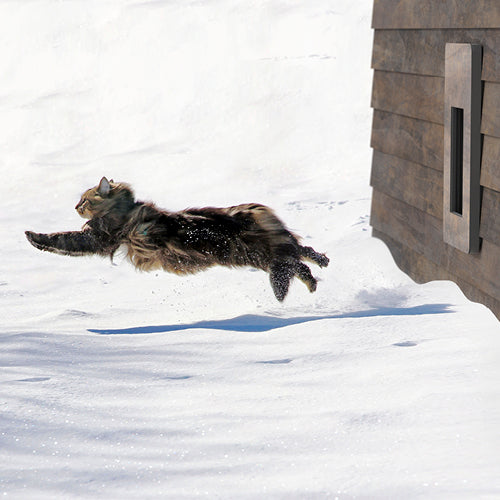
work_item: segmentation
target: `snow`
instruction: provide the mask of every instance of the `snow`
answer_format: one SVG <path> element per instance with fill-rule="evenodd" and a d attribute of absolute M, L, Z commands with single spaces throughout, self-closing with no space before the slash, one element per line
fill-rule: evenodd
<path fill-rule="evenodd" d="M 0 329 L 0 495 L 17 499 L 130 498 L 337 498 L 341 499 L 434 498 L 500 498 L 500 327 L 492 312 L 467 300 L 453 282 L 417 285 L 397 269 L 385 245 L 369 236 L 370 187 L 371 0 L 181 1 L 35 1 L 0 3 L 0 138 L 2 257 L 0 261 L 1 324 Z M 193 206 L 222 206 L 253 201 L 268 203 L 305 242 L 332 258 L 329 268 L 313 271 L 321 280 L 314 295 L 295 282 L 283 305 L 275 301 L 265 273 L 219 268 L 185 278 L 163 273 L 139 274 L 124 259 L 70 258 L 36 251 L 24 238 L 24 230 L 47 232 L 78 229 L 83 222 L 73 209 L 82 191 L 96 184 L 103 175 L 133 184 L 138 197 L 172 210 Z"/>

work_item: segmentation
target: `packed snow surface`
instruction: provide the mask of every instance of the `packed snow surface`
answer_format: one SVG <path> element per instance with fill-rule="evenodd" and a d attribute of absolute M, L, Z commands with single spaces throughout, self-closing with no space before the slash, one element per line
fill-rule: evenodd
<path fill-rule="evenodd" d="M 489 310 L 466 300 L 455 284 L 443 281 L 418 286 L 396 268 L 386 247 L 371 236 L 369 225 L 370 195 L 371 0 L 247 1 L 240 0 L 60 1 L 43 0 L 0 3 L 0 140 L 2 257 L 0 261 L 0 495 L 18 499 L 128 498 L 321 499 L 500 498 L 500 326 Z M 313 271 L 321 280 L 315 295 L 296 281 L 283 305 L 275 300 L 265 272 L 217 268 L 185 278 L 161 272 L 141 275 L 125 259 L 73 258 L 39 252 L 26 242 L 24 230 L 47 232 L 78 229 L 83 223 L 73 208 L 82 192 L 104 176 L 131 183 L 139 199 L 150 200 L 167 209 L 258 202 L 268 204 L 306 243 L 331 257 L 330 267 Z"/>

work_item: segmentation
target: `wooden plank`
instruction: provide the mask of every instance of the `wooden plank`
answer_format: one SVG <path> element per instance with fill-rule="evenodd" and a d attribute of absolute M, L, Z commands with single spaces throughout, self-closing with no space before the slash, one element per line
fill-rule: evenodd
<path fill-rule="evenodd" d="M 370 222 L 374 229 L 384 232 L 398 241 L 404 242 L 408 247 L 422 255 L 426 255 L 427 250 L 438 254 L 444 244 L 442 240 L 442 221 L 404 203 L 374 189 L 372 197 L 372 205 Z M 429 259 L 439 266 L 444 268 L 441 257 Z"/>
<path fill-rule="evenodd" d="M 478 30 L 451 30 L 375 30 L 372 58 L 372 68 L 378 70 L 444 77 L 445 43 L 473 43 L 483 45 L 483 62 L 482 81 L 500 82 L 500 29 Z"/>
<path fill-rule="evenodd" d="M 371 106 L 376 109 L 443 125 L 444 121 L 444 78 L 375 70 L 374 74 Z M 487 82 L 484 86 L 482 113 L 481 132 L 490 136 L 500 138 L 500 132 L 500 84 Z"/>
<path fill-rule="evenodd" d="M 481 175 L 481 185 L 500 192 L 500 139 L 487 136 L 485 135 L 483 145 Z M 498 216 L 500 219 L 500 214 Z"/>
<path fill-rule="evenodd" d="M 380 192 L 441 220 L 443 216 L 443 195 L 442 187 L 443 181 L 441 173 L 433 169 L 377 151 L 373 151 L 371 178 L 371 187 Z M 480 236 L 500 247 L 500 192 L 484 187 L 482 198 Z"/>
<path fill-rule="evenodd" d="M 378 190 L 419 209 L 437 218 L 443 218 L 443 180 L 442 175 L 439 171 L 377 151 L 373 151 L 373 156 L 371 178 L 371 185 Z"/>
<path fill-rule="evenodd" d="M 488 83 L 490 84 L 485 85 L 484 91 L 483 104 L 481 129 L 481 133 L 499 138 L 500 138 L 500 84 Z"/>
<path fill-rule="evenodd" d="M 482 202 L 481 217 L 480 236 L 495 244 L 500 247 L 500 193 L 486 188 L 484 188 Z"/>
<path fill-rule="evenodd" d="M 372 23 L 373 28 L 395 29 L 468 28 L 495 28 L 500 26 L 500 2 L 496 0 L 476 0 L 472 1 L 456 0 L 375 0 L 374 5 Z"/>
<path fill-rule="evenodd" d="M 440 77 L 432 77 L 392 72 L 374 71 L 372 102 L 371 104 L 373 108 L 406 116 L 443 124 L 444 83 L 444 79 Z"/>
<path fill-rule="evenodd" d="M 464 280 L 447 272 L 422 255 L 412 250 L 401 242 L 395 240 L 383 232 L 373 229 L 373 236 L 381 240 L 386 244 L 399 268 L 418 283 L 425 283 L 436 280 L 449 280 L 455 282 L 469 300 L 483 304 L 491 310 L 500 321 L 500 301 L 481 291 Z"/>
<path fill-rule="evenodd" d="M 442 221 L 432 216 L 378 191 L 374 189 L 372 201 L 371 222 L 373 228 L 388 235 L 397 241 L 402 242 L 414 251 L 422 255 L 447 272 L 466 281 L 482 292 L 500 301 L 500 247 L 487 240 L 483 240 L 481 252 L 477 254 L 466 254 L 444 243 L 442 237 Z"/>
<path fill-rule="evenodd" d="M 381 111 L 375 109 L 373 119 L 371 145 L 376 150 L 432 168 L 442 171 L 443 167 L 443 142 L 444 126 L 437 124 Z"/>
<path fill-rule="evenodd" d="M 429 112 L 424 110 L 427 106 L 418 107 L 417 101 L 413 101 L 411 95 L 419 85 L 415 80 L 427 81 L 427 77 L 375 71 L 374 91 L 372 105 L 383 111 L 407 113 L 415 118 L 430 118 Z M 387 114 L 374 113 L 374 124 L 378 129 L 372 133 L 372 146 L 381 151 L 425 164 L 425 155 L 413 152 L 405 153 L 402 149 L 403 143 L 398 136 L 402 134 L 407 135 L 406 129 L 412 130 L 416 127 L 404 119 L 397 117 L 387 118 Z M 500 192 L 500 138 L 486 135 L 485 134 L 483 143 L 481 174 L 481 185 Z M 498 133 L 500 129 L 500 113 L 496 112 L 500 107 L 500 84 L 486 83 L 483 101 L 482 133 Z M 429 99 L 438 109 L 438 98 L 434 97 L 432 91 L 428 91 Z M 438 169 L 443 168 L 438 163 L 439 158 L 433 158 L 432 167 Z M 398 89 L 395 100 L 391 98 L 391 91 L 394 87 L 393 83 Z M 443 123 L 442 103 L 439 107 L 439 112 L 435 114 L 435 120 L 440 114 Z M 434 151 L 438 151 L 442 146 L 436 141 L 432 147 Z M 387 130 L 391 126 L 388 137 L 384 140 L 383 130 Z M 434 126 L 429 134 L 441 134 Z M 400 129 L 400 122 L 408 123 L 405 129 Z M 439 86 L 435 82 L 441 79 L 433 79 L 435 87 Z M 420 85 L 429 88 L 429 84 L 421 83 Z M 406 104 L 416 102 L 414 106 Z M 386 140 L 388 144 L 383 144 Z"/>

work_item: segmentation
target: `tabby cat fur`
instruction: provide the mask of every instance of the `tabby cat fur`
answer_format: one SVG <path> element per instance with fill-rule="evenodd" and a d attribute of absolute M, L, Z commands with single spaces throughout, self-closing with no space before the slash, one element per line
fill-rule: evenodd
<path fill-rule="evenodd" d="M 125 245 L 128 259 L 140 270 L 147 271 L 159 269 L 179 274 L 195 273 L 215 265 L 232 266 L 249 266 L 269 272 L 273 292 L 278 300 L 282 301 L 287 294 L 291 280 L 295 276 L 306 284 L 310 292 L 316 291 L 317 280 L 313 277 L 309 268 L 302 260 L 312 261 L 321 267 L 328 266 L 329 259 L 312 248 L 300 245 L 298 237 L 288 230 L 270 208 L 260 204 L 252 203 L 223 208 L 202 208 L 171 212 L 160 209 L 152 203 L 136 201 L 131 187 L 124 183 L 116 183 L 103 177 L 97 186 L 86 191 L 75 208 L 81 217 L 88 219 L 80 231 L 63 232 L 44 234 L 26 231 L 26 235 L 31 244 L 39 249 L 64 255 L 79 256 L 93 254 L 112 257 L 120 246 Z"/>

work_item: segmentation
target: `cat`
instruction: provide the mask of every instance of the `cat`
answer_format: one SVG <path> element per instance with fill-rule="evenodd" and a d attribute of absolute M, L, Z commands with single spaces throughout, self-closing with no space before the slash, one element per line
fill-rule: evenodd
<path fill-rule="evenodd" d="M 86 191 L 75 208 L 79 215 L 88 220 L 79 231 L 44 234 L 25 231 L 28 241 L 38 249 L 64 255 L 77 256 L 93 254 L 112 257 L 121 245 L 125 245 L 128 258 L 138 270 L 149 271 L 159 269 L 179 274 L 195 273 L 215 265 L 235 267 L 240 266 L 249 266 L 268 272 L 273 291 L 278 301 L 283 301 L 288 292 L 291 280 L 296 276 L 307 285 L 310 292 L 315 292 L 318 280 L 312 276 L 310 269 L 302 260 L 310 261 L 324 268 L 330 263 L 325 254 L 320 254 L 310 247 L 300 245 L 298 237 L 288 230 L 270 208 L 260 204 L 252 203 L 222 208 L 194 208 L 176 212 L 162 210 L 152 203 L 136 201 L 131 187 L 125 183 L 116 183 L 103 177 L 98 185 Z"/>

